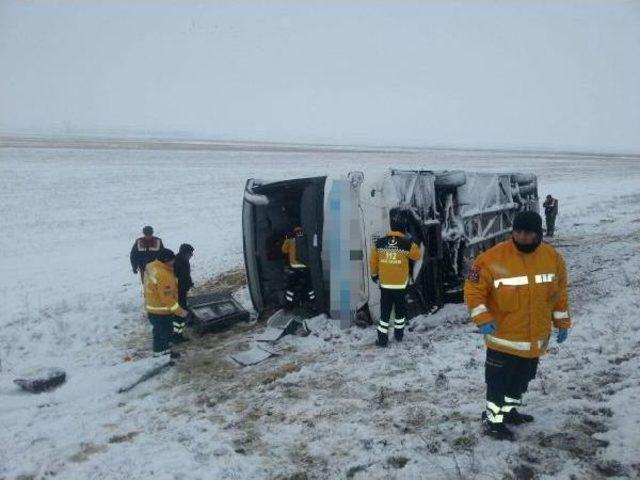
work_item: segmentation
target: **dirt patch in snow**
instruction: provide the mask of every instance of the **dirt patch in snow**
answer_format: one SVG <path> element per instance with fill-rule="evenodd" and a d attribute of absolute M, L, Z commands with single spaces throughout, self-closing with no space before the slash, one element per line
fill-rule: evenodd
<path fill-rule="evenodd" d="M 212 293 L 231 294 L 247 284 L 246 272 L 244 267 L 238 267 L 226 271 L 204 282 L 191 290 L 189 295 L 194 295 Z"/>

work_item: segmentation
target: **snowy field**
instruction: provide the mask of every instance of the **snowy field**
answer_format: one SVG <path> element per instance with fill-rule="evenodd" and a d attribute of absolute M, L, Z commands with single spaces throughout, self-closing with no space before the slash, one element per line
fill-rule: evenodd
<path fill-rule="evenodd" d="M 185 151 L 0 148 L 0 272 L 0 479 L 343 479 L 563 479 L 640 478 L 640 158 L 410 150 L 368 151 L 293 149 L 251 147 Z M 196 284 L 243 264 L 240 219 L 243 187 L 247 177 L 278 179 L 369 169 L 374 166 L 495 171 L 533 171 L 539 176 L 540 196 L 551 193 L 559 199 L 558 235 L 553 241 L 568 260 L 574 328 L 565 344 L 551 347 L 525 400 L 537 422 L 517 429 L 517 443 L 494 442 L 480 435 L 479 420 L 484 394 L 483 371 L 484 348 L 460 305 L 447 306 L 435 316 L 415 318 L 403 344 L 381 351 L 373 347 L 374 328 L 341 331 L 323 316 L 312 319 L 310 337 L 285 337 L 283 354 L 254 367 L 239 369 L 227 355 L 247 347 L 262 327 L 254 322 L 218 335 L 209 335 L 188 344 L 179 366 L 123 395 L 116 389 L 137 374 L 145 360 L 125 361 L 150 354 L 150 328 L 143 314 L 139 278 L 131 273 L 128 253 L 142 226 L 150 223 L 170 249 L 188 241 L 197 248 L 192 262 Z M 68 383 L 51 392 L 33 396 L 18 390 L 11 380 L 24 370 L 41 364 L 66 368 Z M 247 304 L 246 290 L 237 295 Z"/>

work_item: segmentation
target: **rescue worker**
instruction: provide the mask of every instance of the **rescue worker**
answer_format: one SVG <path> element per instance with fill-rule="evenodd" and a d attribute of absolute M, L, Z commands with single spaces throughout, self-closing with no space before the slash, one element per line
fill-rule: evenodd
<path fill-rule="evenodd" d="M 554 237 L 555 224 L 555 220 L 558 213 L 558 200 L 554 198 L 549 194 L 543 204 L 545 215 L 546 232 L 546 236 L 550 237 Z"/>
<path fill-rule="evenodd" d="M 142 283 L 144 283 L 144 271 L 147 264 L 153 261 L 157 258 L 158 252 L 164 248 L 162 241 L 160 238 L 153 236 L 154 232 L 152 226 L 145 226 L 142 231 L 144 236 L 137 239 L 134 243 L 130 253 L 130 258 L 132 269 L 134 274 L 140 273 Z"/>
<path fill-rule="evenodd" d="M 285 296 L 286 308 L 291 308 L 295 305 L 296 291 L 305 292 L 308 301 L 313 309 L 315 302 L 315 293 L 311 284 L 310 271 L 307 264 L 309 259 L 307 239 L 301 226 L 296 226 L 293 230 L 293 235 L 288 235 L 284 241 L 281 248 L 282 253 L 287 256 L 288 265 Z"/>
<path fill-rule="evenodd" d="M 394 339 L 402 342 L 407 312 L 406 291 L 410 275 L 409 268 L 409 260 L 416 261 L 423 257 L 419 247 L 405 236 L 405 223 L 402 218 L 403 212 L 399 209 L 392 209 L 390 213 L 390 229 L 384 237 L 378 239 L 372 249 L 370 257 L 370 271 L 372 280 L 380 285 L 381 299 L 381 310 L 379 324 L 377 330 L 378 338 L 376 344 L 381 347 L 386 347 L 388 343 L 388 334 L 392 308 L 395 314 L 394 331 Z"/>
<path fill-rule="evenodd" d="M 174 253 L 168 249 L 161 249 L 157 255 L 157 259 L 147 264 L 144 279 L 145 308 L 153 328 L 153 348 L 154 356 L 168 355 L 172 358 L 179 358 L 179 353 L 171 351 L 172 342 L 173 326 L 177 319 L 183 319 L 187 317 L 187 311 L 178 304 L 178 291 L 177 280 L 174 274 L 173 268 L 175 257 Z"/>
<path fill-rule="evenodd" d="M 514 434 L 507 426 L 532 422 L 534 417 L 516 410 L 522 403 L 522 396 L 527 390 L 529 382 L 535 378 L 539 359 L 548 349 L 552 326 L 558 329 L 556 339 L 559 344 L 566 340 L 571 323 L 568 311 L 567 284 L 567 274 L 563 258 L 551 245 L 542 242 L 542 218 L 535 212 L 519 212 L 514 219 L 512 238 L 496 245 L 477 257 L 465 281 L 464 294 L 471 320 L 478 326 L 487 347 L 485 368 L 486 396 L 486 411 L 482 414 L 484 432 L 494 438 L 502 440 L 514 440 Z"/>
<path fill-rule="evenodd" d="M 179 251 L 175 258 L 174 267 L 174 271 L 178 284 L 178 303 L 182 309 L 187 310 L 187 293 L 194 285 L 191 277 L 189 260 L 193 255 L 194 247 L 188 244 L 183 244 L 179 246 Z M 185 319 L 175 319 L 174 324 L 173 337 L 174 343 L 181 343 L 189 340 L 184 335 Z"/>

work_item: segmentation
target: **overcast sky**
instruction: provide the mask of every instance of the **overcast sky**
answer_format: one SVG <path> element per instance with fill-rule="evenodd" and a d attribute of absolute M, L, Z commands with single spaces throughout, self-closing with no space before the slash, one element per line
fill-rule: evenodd
<path fill-rule="evenodd" d="M 545 148 L 640 153 L 640 1 L 525 2 L 518 1 L 470 2 L 260 2 L 110 1 L 0 0 L 0 131 L 124 132 L 172 135 L 178 133 L 220 140 L 248 140 L 346 144 Z"/>

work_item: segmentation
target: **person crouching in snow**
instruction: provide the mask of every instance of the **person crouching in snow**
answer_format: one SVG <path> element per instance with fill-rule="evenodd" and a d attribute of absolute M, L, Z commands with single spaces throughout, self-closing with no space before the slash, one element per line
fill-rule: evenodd
<path fill-rule="evenodd" d="M 542 219 L 536 212 L 519 212 L 514 219 L 512 238 L 496 245 L 477 257 L 466 279 L 464 289 L 465 302 L 469 310 L 471 320 L 478 326 L 487 347 L 485 368 L 486 394 L 486 408 L 482 416 L 484 430 L 487 435 L 500 440 L 514 440 L 514 433 L 506 426 L 532 422 L 534 418 L 517 410 L 522 404 L 522 396 L 527 390 L 529 382 L 536 376 L 539 358 L 547 351 L 552 325 L 558 329 L 557 342 L 561 343 L 566 340 L 571 323 L 568 311 L 567 278 L 565 263 L 561 255 L 550 245 L 542 242 Z"/>
<path fill-rule="evenodd" d="M 157 259 L 146 265 L 144 280 L 145 307 L 149 320 L 153 327 L 153 348 L 154 356 L 170 355 L 171 358 L 179 358 L 179 353 L 171 351 L 174 322 L 180 321 L 187 317 L 187 311 L 179 306 L 177 280 L 174 274 L 173 267 L 175 256 L 172 250 L 163 249 L 158 252 Z"/>
<path fill-rule="evenodd" d="M 417 261 L 423 256 L 418 246 L 406 237 L 404 232 L 406 228 L 402 217 L 404 212 L 400 209 L 391 209 L 390 214 L 390 229 L 384 237 L 378 239 L 372 249 L 370 257 L 370 272 L 372 280 L 379 284 L 381 293 L 381 309 L 380 318 L 377 330 L 378 336 L 377 345 L 381 347 L 387 347 L 389 325 L 392 308 L 395 315 L 394 336 L 397 341 L 402 341 L 407 312 L 406 291 L 410 275 L 409 268 L 409 260 Z"/>

